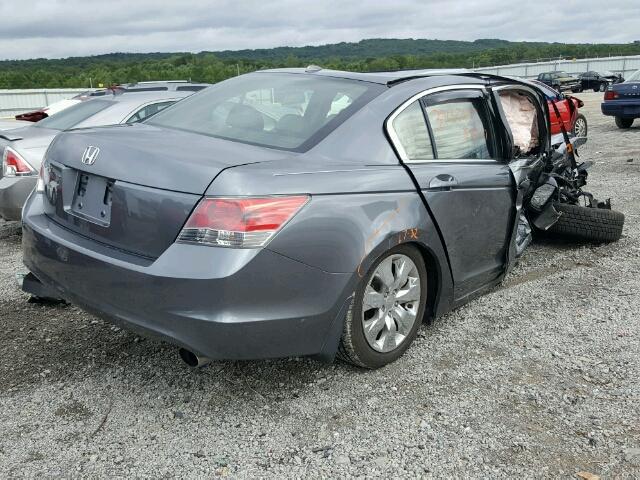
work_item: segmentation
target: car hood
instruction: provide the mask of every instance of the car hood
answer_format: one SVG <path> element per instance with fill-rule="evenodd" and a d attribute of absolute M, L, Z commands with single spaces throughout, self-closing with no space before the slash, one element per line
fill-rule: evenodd
<path fill-rule="evenodd" d="M 66 131 L 59 135 L 48 152 L 47 159 L 72 168 L 112 179 L 149 187 L 179 192 L 203 194 L 208 186 L 221 171 L 229 167 L 247 164 L 279 160 L 297 155 L 290 152 L 254 146 L 194 133 L 143 124 L 98 127 Z M 92 165 L 82 164 L 83 155 L 88 146 L 98 147 L 99 152 Z"/>
<path fill-rule="evenodd" d="M 640 81 L 636 81 L 638 82 L 625 82 L 616 84 L 612 86 L 612 89 L 616 91 L 636 90 L 640 90 Z"/>

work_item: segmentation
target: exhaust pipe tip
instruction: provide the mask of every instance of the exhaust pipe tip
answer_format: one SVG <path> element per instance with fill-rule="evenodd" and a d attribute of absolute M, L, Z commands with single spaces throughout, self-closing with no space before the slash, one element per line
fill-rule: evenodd
<path fill-rule="evenodd" d="M 184 348 L 180 348 L 179 351 L 180 358 L 188 365 L 195 368 L 204 366 L 210 363 L 211 361 L 209 358 L 200 356 Z"/>

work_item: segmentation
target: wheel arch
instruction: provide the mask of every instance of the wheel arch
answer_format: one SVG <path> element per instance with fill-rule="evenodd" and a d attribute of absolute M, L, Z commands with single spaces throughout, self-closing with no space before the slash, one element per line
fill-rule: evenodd
<path fill-rule="evenodd" d="M 427 272 L 427 301 L 422 321 L 429 323 L 452 309 L 453 305 L 453 284 L 447 259 L 438 236 L 436 243 L 425 242 L 423 238 L 413 239 L 398 242 L 398 235 L 404 235 L 405 230 L 391 232 L 382 240 L 363 258 L 359 267 L 362 271 L 353 273 L 353 279 L 348 289 L 349 295 L 345 298 L 337 316 L 333 321 L 321 351 L 315 358 L 321 361 L 328 362 L 333 361 L 337 353 L 346 316 L 354 297 L 354 292 L 358 281 L 365 277 L 374 263 L 382 256 L 394 247 L 401 245 L 409 245 L 415 247 L 424 262 Z"/>
<path fill-rule="evenodd" d="M 442 275 L 443 267 L 434 252 L 427 245 L 416 242 L 411 242 L 407 244 L 415 247 L 419 252 L 425 265 L 427 273 L 427 301 L 423 321 L 430 322 L 434 320 L 437 307 L 441 300 L 443 281 Z"/>

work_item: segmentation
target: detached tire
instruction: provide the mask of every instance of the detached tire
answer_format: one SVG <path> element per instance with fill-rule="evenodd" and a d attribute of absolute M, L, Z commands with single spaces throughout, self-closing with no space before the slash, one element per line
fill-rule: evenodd
<path fill-rule="evenodd" d="M 553 236 L 582 241 L 605 243 L 619 240 L 622 233 L 625 218 L 623 214 L 613 210 L 593 208 L 559 203 L 555 203 L 554 206 L 562 214 L 558 221 L 546 232 Z"/>

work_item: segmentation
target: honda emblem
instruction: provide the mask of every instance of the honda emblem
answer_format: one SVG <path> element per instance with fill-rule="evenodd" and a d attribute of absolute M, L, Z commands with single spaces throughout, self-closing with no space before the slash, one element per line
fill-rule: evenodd
<path fill-rule="evenodd" d="M 100 150 L 98 147 L 92 146 L 88 146 L 85 150 L 82 157 L 82 163 L 86 165 L 93 165 L 95 162 L 98 156 Z"/>

